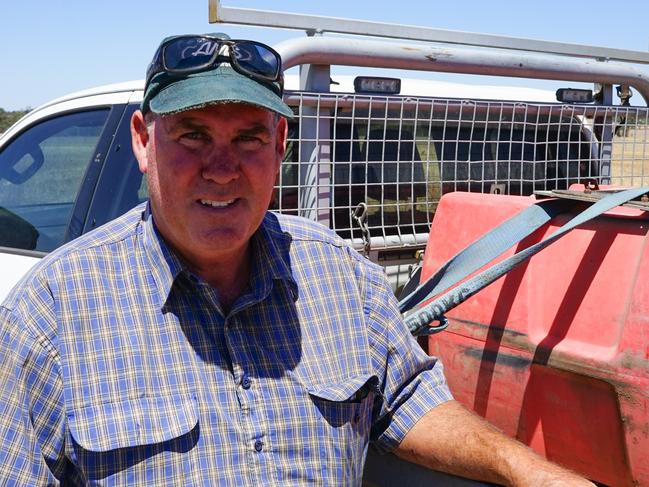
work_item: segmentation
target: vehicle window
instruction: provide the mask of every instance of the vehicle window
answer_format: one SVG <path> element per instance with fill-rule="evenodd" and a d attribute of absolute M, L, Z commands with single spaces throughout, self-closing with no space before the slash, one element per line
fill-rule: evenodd
<path fill-rule="evenodd" d="M 117 127 L 97 184 L 84 226 L 83 232 L 87 232 L 121 215 L 140 203 L 148 199 L 148 191 L 145 178 L 139 170 L 138 164 L 131 148 L 130 120 L 133 112 L 139 108 L 139 103 L 131 103 L 127 107 Z"/>
<path fill-rule="evenodd" d="M 47 120 L 32 127 L 20 135 L 0 153 L 0 245 L 27 250 L 51 251 L 63 243 L 75 201 L 86 171 L 109 113 L 108 108 L 70 114 Z"/>

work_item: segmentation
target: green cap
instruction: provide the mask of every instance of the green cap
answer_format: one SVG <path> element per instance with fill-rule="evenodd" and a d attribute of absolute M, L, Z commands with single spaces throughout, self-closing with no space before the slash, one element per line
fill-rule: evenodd
<path fill-rule="evenodd" d="M 151 111 L 157 114 L 171 114 L 221 103 L 245 103 L 260 107 L 277 113 L 288 118 L 293 118 L 293 112 L 276 92 L 277 86 L 270 86 L 270 82 L 266 82 L 255 80 L 236 71 L 226 61 L 218 64 L 212 69 L 186 75 L 171 74 L 166 72 L 159 72 L 147 83 L 141 107 L 143 112 Z"/>

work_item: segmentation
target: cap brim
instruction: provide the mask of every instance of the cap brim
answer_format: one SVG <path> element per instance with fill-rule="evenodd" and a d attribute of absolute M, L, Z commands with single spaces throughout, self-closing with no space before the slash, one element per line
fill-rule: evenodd
<path fill-rule="evenodd" d="M 166 86 L 153 96 L 149 103 L 149 107 L 152 112 L 159 114 L 170 114 L 219 103 L 246 103 L 270 110 L 288 118 L 293 118 L 293 111 L 285 104 L 281 98 L 260 83 L 236 72 L 232 68 L 220 66 L 215 70 L 193 74 L 177 80 Z"/>

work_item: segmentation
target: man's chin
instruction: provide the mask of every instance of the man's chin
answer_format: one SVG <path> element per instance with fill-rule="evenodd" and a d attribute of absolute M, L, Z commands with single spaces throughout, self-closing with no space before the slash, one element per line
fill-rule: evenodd
<path fill-rule="evenodd" d="M 246 232 L 236 229 L 219 228 L 219 229 L 206 232 L 197 232 L 192 238 L 189 246 L 197 250 L 201 255 L 217 257 L 223 255 L 235 255 L 246 251 L 251 236 Z"/>

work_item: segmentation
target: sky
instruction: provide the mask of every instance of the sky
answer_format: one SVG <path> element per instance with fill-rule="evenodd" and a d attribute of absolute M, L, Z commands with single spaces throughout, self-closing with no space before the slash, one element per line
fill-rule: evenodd
<path fill-rule="evenodd" d="M 208 0 L 0 0 L 0 109 L 13 110 L 35 107 L 52 99 L 76 91 L 101 85 L 143 78 L 146 67 L 161 39 L 169 35 L 186 33 L 227 32 L 231 37 L 256 39 L 271 45 L 292 37 L 305 35 L 300 31 L 208 24 Z M 621 2 L 570 0 L 453 0 L 387 1 L 345 0 L 272 2 L 251 0 L 222 0 L 222 6 L 260 9 L 386 22 L 427 27 L 611 47 L 644 51 L 649 51 L 649 2 L 645 0 L 628 0 Z M 521 84 L 521 80 L 492 79 L 477 81 L 481 84 Z M 522 80 L 525 86 L 540 87 L 545 85 Z M 475 82 L 477 78 L 463 77 L 462 82 Z M 447 80 L 446 75 L 430 74 L 438 79 Z M 649 65 L 639 67 L 649 74 Z"/>

